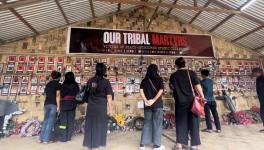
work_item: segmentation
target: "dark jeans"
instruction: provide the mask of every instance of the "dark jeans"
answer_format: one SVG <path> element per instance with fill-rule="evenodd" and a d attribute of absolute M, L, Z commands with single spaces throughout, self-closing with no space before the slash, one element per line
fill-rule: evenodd
<path fill-rule="evenodd" d="M 217 105 L 215 101 L 208 101 L 204 107 L 205 111 L 205 117 L 206 121 L 207 129 L 212 130 L 212 126 L 211 113 L 209 112 L 213 112 L 212 113 L 214 120 L 215 125 L 217 130 L 221 130 L 221 127 L 218 114 L 217 109 Z"/>
<path fill-rule="evenodd" d="M 177 138 L 176 142 L 181 144 L 188 145 L 189 135 L 190 133 L 191 141 L 191 146 L 201 145 L 200 139 L 199 122 L 199 117 L 191 112 L 191 109 L 192 103 L 189 104 L 185 104 L 184 106 L 176 106 L 175 110 L 176 124 L 176 138 Z"/>
<path fill-rule="evenodd" d="M 40 141 L 46 142 L 50 141 L 51 136 L 52 132 L 52 131 L 54 128 L 54 123 L 56 118 L 57 112 L 57 106 L 52 104 L 49 104 L 44 106 L 44 119 L 43 124 L 41 130 L 40 137 Z"/>
<path fill-rule="evenodd" d="M 148 145 L 153 144 L 157 146 L 161 146 L 161 140 L 163 124 L 163 109 L 161 108 L 151 110 L 151 109 L 144 110 L 144 125 L 141 137 L 141 141 L 140 144 L 144 145 Z"/>
<path fill-rule="evenodd" d="M 61 111 L 59 117 L 59 131 L 58 140 L 62 142 L 70 141 L 72 137 L 74 130 L 75 113 L 75 109 L 73 110 L 65 111 Z"/>

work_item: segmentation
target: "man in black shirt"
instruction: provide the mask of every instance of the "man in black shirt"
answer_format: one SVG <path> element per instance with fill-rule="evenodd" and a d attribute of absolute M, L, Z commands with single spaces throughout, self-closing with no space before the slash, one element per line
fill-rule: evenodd
<path fill-rule="evenodd" d="M 252 76 L 255 77 L 256 77 L 256 89 L 260 104 L 260 113 L 263 124 L 264 127 L 264 77 L 263 70 L 260 68 L 254 68 L 252 71 Z M 264 129 L 263 129 L 261 130 L 260 131 L 260 132 L 264 132 Z"/>

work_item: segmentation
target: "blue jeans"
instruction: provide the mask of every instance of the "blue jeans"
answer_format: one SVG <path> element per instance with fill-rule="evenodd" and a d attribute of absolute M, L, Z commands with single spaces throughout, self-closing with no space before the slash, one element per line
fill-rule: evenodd
<path fill-rule="evenodd" d="M 48 142 L 50 139 L 52 133 L 52 129 L 53 130 L 56 117 L 57 111 L 57 106 L 52 104 L 49 104 L 44 106 L 44 119 L 43 124 L 41 130 L 40 137 L 40 141 L 44 142 Z"/>
<path fill-rule="evenodd" d="M 148 109 L 144 110 L 144 125 L 141 137 L 141 141 L 140 144 L 144 145 L 148 145 L 153 144 L 157 146 L 161 146 L 161 141 L 163 125 L 163 110 L 162 108 L 159 108 L 155 109 Z"/>

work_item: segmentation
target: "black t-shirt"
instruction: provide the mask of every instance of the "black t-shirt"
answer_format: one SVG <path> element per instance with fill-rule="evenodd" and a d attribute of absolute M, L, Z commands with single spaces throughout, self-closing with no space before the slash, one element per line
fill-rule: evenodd
<path fill-rule="evenodd" d="M 59 82 L 60 81 L 55 80 L 51 80 L 46 86 L 45 88 L 45 92 L 46 96 L 45 105 L 51 104 L 56 105 L 57 105 L 56 98 L 56 93 L 59 89 L 60 91 L 61 85 Z"/>
<path fill-rule="evenodd" d="M 143 89 L 145 95 L 147 99 L 147 100 L 152 99 L 155 97 L 160 89 L 164 89 L 164 87 L 163 80 L 161 79 L 151 80 L 156 89 L 156 91 L 154 88 L 149 80 L 150 79 L 144 78 L 141 83 L 140 88 L 141 89 Z M 162 97 L 161 95 L 160 98 L 151 106 L 145 107 L 145 109 L 158 108 L 163 108 L 163 104 Z"/>
<path fill-rule="evenodd" d="M 256 89 L 259 100 L 261 105 L 263 106 L 264 104 L 264 75 L 263 75 L 259 77 L 258 77 L 256 81 Z"/>
<path fill-rule="evenodd" d="M 175 99 L 176 103 L 176 105 L 179 104 L 188 104 L 192 103 L 194 97 L 193 94 L 189 80 L 187 72 L 188 70 L 178 70 L 170 76 L 170 87 L 173 91 L 173 95 Z M 200 84 L 200 82 L 195 72 L 190 70 L 189 73 L 190 73 L 190 77 L 194 88 L 195 88 L 194 86 Z"/>
<path fill-rule="evenodd" d="M 67 84 L 63 83 L 61 87 L 61 110 L 71 110 L 75 109 L 77 105 L 77 100 L 76 102 L 75 97 L 78 93 L 80 89 L 79 90 L 79 86 L 78 83 Z"/>

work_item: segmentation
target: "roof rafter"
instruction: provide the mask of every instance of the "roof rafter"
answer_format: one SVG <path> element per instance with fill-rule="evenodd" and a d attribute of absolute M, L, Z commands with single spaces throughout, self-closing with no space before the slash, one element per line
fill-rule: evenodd
<path fill-rule="evenodd" d="M 189 23 L 190 24 L 192 24 L 198 17 L 203 11 L 199 11 L 191 20 Z M 203 6 L 206 7 L 212 2 L 209 1 Z"/>
<path fill-rule="evenodd" d="M 138 5 L 150 7 L 152 6 L 157 7 L 157 6 L 169 8 L 174 8 L 186 10 L 192 10 L 199 11 L 199 10 L 211 12 L 223 13 L 240 14 L 241 12 L 236 10 L 220 9 L 211 8 L 199 7 L 187 6 L 183 5 L 171 4 L 165 3 L 149 2 L 142 1 L 126 0 L 95 0 L 97 1 L 106 2 L 119 3 L 135 5 Z"/>
<path fill-rule="evenodd" d="M 38 35 L 39 34 L 37 30 L 33 28 L 34 27 L 30 25 L 14 8 L 8 8 L 8 9 L 12 14 L 13 12 L 13 16 L 14 15 L 25 25 L 33 32 Z M 6 5 L 7 4 L 5 0 L 2 1 L 3 5 Z"/>
<path fill-rule="evenodd" d="M 210 33 L 214 31 L 222 25 L 227 21 L 233 17 L 234 15 L 235 14 L 231 14 L 228 16 L 219 23 L 213 27 L 213 28 L 209 30 Z M 248 0 L 248 1 L 243 4 L 243 5 L 238 8 L 238 10 L 240 10 L 252 0 Z"/>
<path fill-rule="evenodd" d="M 70 24 L 68 18 L 67 19 L 66 15 L 61 6 L 59 0 L 54 0 L 57 6 L 60 11 L 60 12 L 62 15 L 67 25 L 69 25 Z"/>
<path fill-rule="evenodd" d="M 91 14 L 92 12 L 92 17 L 95 18 L 96 17 L 94 9 L 93 0 L 89 0 L 90 4 Z"/>
<path fill-rule="evenodd" d="M 169 15 L 173 9 L 171 7 L 167 13 Z M 172 3 L 174 4 L 177 4 L 178 0 L 176 0 Z"/>
<path fill-rule="evenodd" d="M 237 38 L 231 41 L 231 42 L 235 42 L 253 33 L 259 30 L 261 30 L 264 26 L 260 26 L 254 29 L 249 32 L 248 32 Z"/>
<path fill-rule="evenodd" d="M 147 30 L 148 30 L 150 26 L 156 15 L 158 11 L 159 7 L 158 5 L 155 9 L 155 10 L 147 26 Z M 159 0 L 159 3 L 163 2 L 161 1 L 163 0 Z"/>

